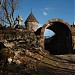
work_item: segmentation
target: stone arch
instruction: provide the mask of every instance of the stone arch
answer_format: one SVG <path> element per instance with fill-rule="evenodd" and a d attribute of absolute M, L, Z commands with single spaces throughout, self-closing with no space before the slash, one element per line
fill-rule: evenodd
<path fill-rule="evenodd" d="M 52 38 L 54 38 L 57 37 L 57 40 L 54 41 L 57 41 L 55 42 L 56 43 L 56 42 L 60 42 L 61 43 L 62 42 L 63 43 L 63 46 L 60 46 L 61 48 L 58 49 L 59 51 L 52 50 L 56 52 L 52 54 L 66 54 L 66 53 L 71 53 L 72 50 L 72 35 L 71 35 L 71 28 L 70 25 L 66 21 L 57 18 L 56 19 L 49 20 L 43 25 L 43 27 L 41 28 L 41 31 L 40 31 L 40 44 L 43 48 L 45 48 L 45 44 L 44 44 L 45 39 L 44 39 L 44 32 L 45 32 L 45 29 L 49 29 L 55 32 L 56 35 L 55 35 L 55 37 Z M 68 49 L 64 51 L 64 50 L 61 49 Z M 57 45 L 55 44 L 55 46 Z M 67 46 L 67 48 L 65 48 Z M 60 39 L 60 38 L 62 38 Z M 64 40 L 62 41 L 62 40 Z M 65 43 L 67 43 L 65 44 Z M 70 43 L 68 44 L 68 43 Z M 65 47 L 63 48 L 63 47 Z M 58 37 L 59 37 L 59 38 Z M 54 39 L 53 40 L 54 40 Z M 60 41 L 59 41 L 60 40 Z M 61 41 L 61 42 L 60 42 Z M 64 42 L 63 41 L 64 41 Z M 50 43 L 49 43 L 50 44 Z M 60 45 L 60 44 L 59 44 Z M 55 48 L 56 49 L 56 48 Z"/>

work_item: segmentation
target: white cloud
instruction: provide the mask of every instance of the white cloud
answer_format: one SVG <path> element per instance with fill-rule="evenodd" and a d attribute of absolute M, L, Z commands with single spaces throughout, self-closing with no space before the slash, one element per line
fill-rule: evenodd
<path fill-rule="evenodd" d="M 50 9 L 47 7 L 43 9 L 48 10 Z"/>
<path fill-rule="evenodd" d="M 44 16 L 47 16 L 49 11 L 50 10 L 54 10 L 54 8 L 53 7 L 49 8 L 51 7 L 46 7 L 42 9 L 41 10 Z"/>
<path fill-rule="evenodd" d="M 42 9 L 41 10 L 43 15 L 46 16 L 47 16 L 49 11 L 52 10 L 56 9 L 52 7 L 46 7 Z"/>
<path fill-rule="evenodd" d="M 47 11 L 50 10 L 54 10 L 56 8 L 50 7 L 52 8 L 47 7 L 43 9 Z"/>
<path fill-rule="evenodd" d="M 47 12 L 45 11 L 43 11 L 43 15 L 46 16 L 47 16 Z"/>

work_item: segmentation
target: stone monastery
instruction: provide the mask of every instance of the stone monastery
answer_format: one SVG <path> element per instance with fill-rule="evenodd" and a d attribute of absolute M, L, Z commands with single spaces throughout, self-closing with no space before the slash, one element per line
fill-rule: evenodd
<path fill-rule="evenodd" d="M 55 54 L 56 53 L 58 54 L 63 53 L 70 53 L 75 50 L 75 22 L 73 22 L 73 25 L 71 25 L 65 21 L 61 19 L 55 18 L 47 21 L 42 27 L 38 28 L 38 23 L 39 23 L 35 17 L 34 16 L 32 12 L 31 12 L 27 19 L 26 18 L 25 25 L 27 30 L 31 30 L 35 32 L 35 33 L 39 38 L 38 37 L 40 45 L 47 50 L 50 50 L 50 53 Z M 45 29 L 49 29 L 53 31 L 54 33 L 55 31 L 55 35 L 51 38 L 47 38 L 45 39 L 44 35 Z"/>
<path fill-rule="evenodd" d="M 25 22 L 25 30 L 28 30 L 34 32 L 38 38 L 38 41 L 41 46 L 45 49 L 47 50 L 52 54 L 62 54 L 75 53 L 75 23 L 74 21 L 73 25 L 71 25 L 65 21 L 61 19 L 55 18 L 47 21 L 43 26 L 39 28 L 38 24 L 39 26 L 39 23 L 35 17 L 34 16 L 32 12 L 31 12 Z M 54 36 L 47 38 L 44 37 L 44 33 L 46 29 L 52 30 L 55 34 Z M 14 27 L 19 29 L 19 25 L 17 25 Z M 19 15 L 18 17 L 20 17 Z M 19 22 L 19 19 L 18 20 Z"/>

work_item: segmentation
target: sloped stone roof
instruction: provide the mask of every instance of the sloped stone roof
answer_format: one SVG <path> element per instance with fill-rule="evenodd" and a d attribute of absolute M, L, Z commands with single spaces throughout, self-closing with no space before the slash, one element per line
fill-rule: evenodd
<path fill-rule="evenodd" d="M 28 17 L 25 22 L 38 22 L 36 18 L 34 16 L 32 12 L 31 12 L 29 16 Z"/>

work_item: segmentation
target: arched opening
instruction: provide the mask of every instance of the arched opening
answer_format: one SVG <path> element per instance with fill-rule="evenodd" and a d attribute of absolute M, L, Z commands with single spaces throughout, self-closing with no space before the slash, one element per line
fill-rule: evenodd
<path fill-rule="evenodd" d="M 54 36 L 55 34 L 52 30 L 48 29 L 45 29 L 44 36 L 46 38 L 48 38 Z"/>
<path fill-rule="evenodd" d="M 55 34 L 55 35 L 51 37 L 46 39 L 44 37 L 44 43 L 43 41 L 44 45 L 44 48 L 50 52 L 50 54 L 57 54 L 55 55 L 60 54 L 66 54 L 71 53 L 72 49 L 72 41 L 71 32 L 69 28 L 66 24 L 59 21 L 51 21 L 53 22 L 48 22 L 50 23 L 46 24 L 43 26 L 41 31 L 43 32 L 41 32 L 43 35 L 46 29 L 52 30 Z"/>
<path fill-rule="evenodd" d="M 55 34 L 52 30 L 48 29 L 45 29 L 44 36 L 44 46 L 45 50 L 49 50 L 50 49 L 49 44 L 51 42 L 52 38 Z"/>

